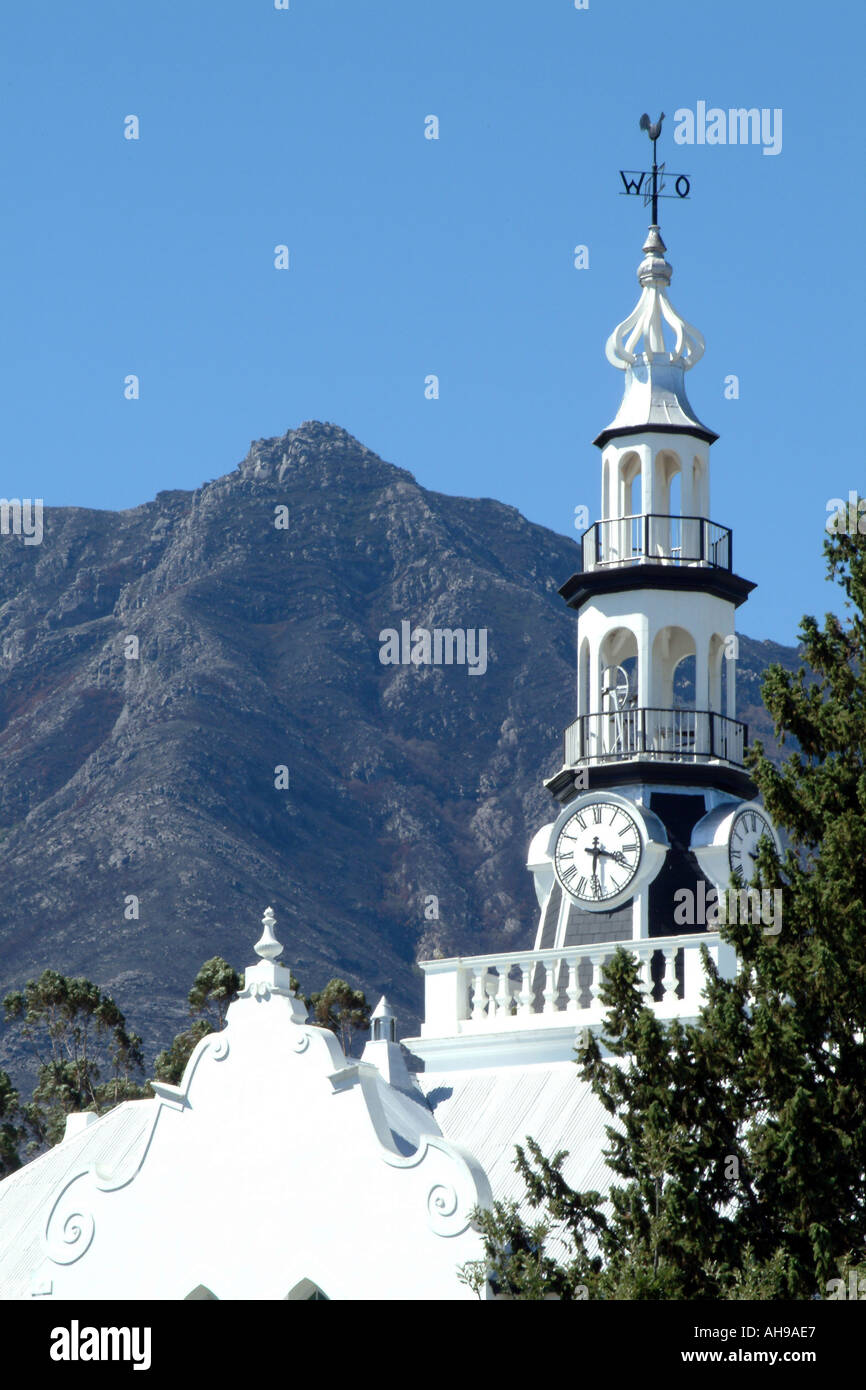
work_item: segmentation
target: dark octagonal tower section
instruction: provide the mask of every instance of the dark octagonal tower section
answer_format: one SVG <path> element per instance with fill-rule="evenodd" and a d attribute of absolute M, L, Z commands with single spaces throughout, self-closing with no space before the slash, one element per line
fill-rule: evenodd
<path fill-rule="evenodd" d="M 582 535 L 582 568 L 558 590 L 578 617 L 577 719 L 565 732 L 564 767 L 545 784 L 563 806 L 576 797 L 575 775 L 585 769 L 588 791 L 610 790 L 642 804 L 661 820 L 671 844 L 661 871 L 642 893 L 640 936 L 660 937 L 706 930 L 701 921 L 690 927 L 675 923 L 676 890 L 711 891 L 689 843 L 694 825 L 712 808 L 754 798 L 757 791 L 743 764 L 748 729 L 735 719 L 735 612 L 756 586 L 733 571 L 731 530 L 711 520 L 709 453 L 717 435 L 698 420 L 689 402 L 684 377 L 704 352 L 703 337 L 674 310 L 667 295 L 672 273 L 658 225 L 648 231 L 638 272 L 641 294 L 633 312 L 612 332 L 605 349 L 609 361 L 625 373 L 623 398 L 615 419 L 593 440 L 602 452 L 602 517 Z M 542 912 L 536 947 L 631 939 L 636 927 L 635 899 L 611 911 L 589 911 L 572 902 L 563 939 L 553 942 L 561 892 L 557 883 Z"/>

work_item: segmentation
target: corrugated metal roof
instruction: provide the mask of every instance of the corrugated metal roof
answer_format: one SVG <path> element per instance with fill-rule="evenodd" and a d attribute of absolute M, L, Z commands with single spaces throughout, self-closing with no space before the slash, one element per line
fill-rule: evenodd
<path fill-rule="evenodd" d="M 597 1190 L 605 1195 L 613 1177 L 601 1154 L 608 1141 L 605 1129 L 611 1119 L 571 1061 L 478 1071 L 420 1074 L 418 1079 L 444 1136 L 472 1151 L 487 1171 L 495 1199 L 516 1201 L 526 1219 L 539 1218 L 526 1201 L 524 1181 L 514 1170 L 514 1147 L 533 1137 L 548 1158 L 561 1150 L 569 1151 L 561 1172 L 571 1186 L 580 1191 Z"/>
<path fill-rule="evenodd" d="M 42 1239 L 48 1213 L 47 1198 L 57 1193 L 69 1178 L 93 1165 L 110 1170 L 118 1169 L 146 1139 L 155 1117 L 156 1100 L 125 1102 L 73 1137 L 56 1146 L 0 1182 L 0 1298 L 28 1297 L 31 1275 L 42 1264 L 45 1253 Z"/>

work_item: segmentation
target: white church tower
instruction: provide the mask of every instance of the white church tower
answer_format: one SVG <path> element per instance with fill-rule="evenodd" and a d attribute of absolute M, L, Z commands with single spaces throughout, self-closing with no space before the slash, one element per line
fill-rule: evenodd
<path fill-rule="evenodd" d="M 710 452 L 717 435 L 698 418 L 686 392 L 685 377 L 704 354 L 704 338 L 675 309 L 669 297 L 672 270 L 658 223 L 659 175 L 655 146 L 662 124 L 640 120 L 653 141 L 652 218 L 638 268 L 639 300 L 605 343 L 606 358 L 624 375 L 623 397 L 613 421 L 594 439 L 601 452 L 601 517 L 583 533 L 581 567 L 559 590 L 577 616 L 577 717 L 565 732 L 563 767 L 546 785 L 563 809 L 533 837 L 528 858 L 540 909 L 533 952 L 427 963 L 427 1015 L 420 1039 L 411 1042 L 426 1064 L 479 1066 L 477 1047 L 467 1052 L 468 1037 L 483 1038 L 490 1060 L 517 1057 L 504 1038 L 524 1033 L 519 1055 L 555 1058 L 554 1031 L 600 1021 L 598 994 L 602 966 L 616 944 L 627 946 L 639 956 L 646 998 L 665 1016 L 695 1016 L 703 984 L 699 947 L 706 943 L 723 973 L 734 972 L 734 955 L 717 933 L 716 905 L 733 877 L 750 884 L 760 837 L 778 839 L 744 765 L 748 729 L 736 717 L 736 613 L 755 586 L 733 570 L 732 530 L 711 517 Z"/>

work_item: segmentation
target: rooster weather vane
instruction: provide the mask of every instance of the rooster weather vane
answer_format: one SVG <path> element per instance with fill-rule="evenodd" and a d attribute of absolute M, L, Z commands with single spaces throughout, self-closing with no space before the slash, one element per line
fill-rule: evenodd
<path fill-rule="evenodd" d="M 652 225 L 658 226 L 658 197 L 676 197 L 680 199 L 688 199 L 690 191 L 690 177 L 684 174 L 670 175 L 674 180 L 674 193 L 665 193 L 665 164 L 658 165 L 657 144 L 666 114 L 662 111 L 657 121 L 653 122 L 646 112 L 640 117 L 639 128 L 646 131 L 653 147 L 653 161 L 651 171 L 619 170 L 624 187 L 624 195 L 643 196 L 644 206 L 651 203 L 652 209 Z"/>

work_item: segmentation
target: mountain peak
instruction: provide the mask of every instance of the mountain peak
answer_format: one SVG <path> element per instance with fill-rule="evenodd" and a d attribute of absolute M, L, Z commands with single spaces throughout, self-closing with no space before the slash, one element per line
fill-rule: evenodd
<path fill-rule="evenodd" d="M 344 428 L 332 422 L 308 420 L 281 436 L 252 441 L 247 456 L 236 467 L 241 476 L 259 479 L 275 479 L 280 482 L 313 469 L 347 469 L 359 475 L 380 473 L 392 480 L 394 473 L 415 482 L 410 473 L 385 462 Z"/>

